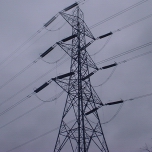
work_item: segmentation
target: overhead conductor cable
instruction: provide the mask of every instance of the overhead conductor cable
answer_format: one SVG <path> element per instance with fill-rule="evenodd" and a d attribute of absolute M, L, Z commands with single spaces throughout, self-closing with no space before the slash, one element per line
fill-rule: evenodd
<path fill-rule="evenodd" d="M 115 14 L 97 23 L 91 26 L 90 29 L 95 28 L 95 27 L 100 25 L 118 16 L 136 7 L 146 2 L 148 2 L 148 0 L 142 0 L 134 4 L 129 7 L 128 7 L 125 9 L 119 12 L 118 12 Z"/>
<path fill-rule="evenodd" d="M 4 63 L 6 61 L 11 57 L 24 46 L 31 40 L 35 37 L 45 28 L 49 26 L 52 22 L 56 20 L 56 18 L 61 14 L 58 13 L 50 19 L 47 23 L 46 22 L 42 28 L 41 28 L 27 40 L 13 52 L 8 56 L 1 62 L 0 61 L 0 65 Z M 62 12 L 67 11 L 78 5 L 80 3 L 75 3 L 71 5 L 63 10 L 62 11 Z"/>
<path fill-rule="evenodd" d="M 85 49 L 91 45 L 95 40 L 98 40 L 109 36 L 113 34 L 114 33 L 110 32 L 109 33 L 102 35 L 94 39 L 89 42 L 84 46 L 81 48 L 80 47 L 80 51 Z M 56 43 L 59 45 L 61 42 L 65 42 L 70 40 L 78 36 L 75 34 L 73 35 L 68 37 Z"/>
<path fill-rule="evenodd" d="M 45 104 L 45 102 L 51 102 L 59 98 L 64 92 L 64 91 L 61 92 L 54 96 L 45 101 L 41 99 L 37 96 L 36 97 L 40 100 L 44 102 L 37 105 L 31 109 L 21 115 L 10 121 L 5 124 L 0 126 L 0 130 L 1 129 L 12 123 L 26 115 L 41 107 L 41 106 Z"/>
<path fill-rule="evenodd" d="M 24 72 L 36 63 L 42 58 L 44 57 L 54 49 L 57 45 L 58 44 L 55 44 L 46 51 L 42 54 L 39 56 L 41 57 L 39 57 L 31 63 L 28 65 L 18 73 L 10 79 L 4 83 L 4 84 L 0 86 L 0 90 L 1 89 L 6 86 L 6 85 L 12 81 Z"/>
<path fill-rule="evenodd" d="M 19 47 L 11 54 L 4 60 L 0 63 L 1 64 L 2 64 L 7 60 L 15 53 L 20 49 L 22 48 L 20 47 L 22 47 L 26 44 L 38 34 L 45 28 L 49 26 L 52 22 L 56 20 L 56 18 L 61 14 L 57 13 L 56 15 L 51 18 L 48 22 L 44 24 L 44 26 L 40 29 L 26 41 Z M 77 2 L 67 7 L 60 12 L 63 12 L 67 11 L 77 6 L 79 3 L 78 4 Z"/>
<path fill-rule="evenodd" d="M 48 74 L 54 70 L 55 70 L 56 67 L 53 67 L 52 69 L 48 71 L 38 78 L 26 86 L 16 93 L 12 95 L 12 96 L 0 103 L 0 107 L 1 106 L 5 103 L 9 101 L 16 96 L 22 92 L 36 82 Z M 67 58 L 59 64 L 57 65 L 60 66 L 68 60 L 71 58 Z"/>
<path fill-rule="evenodd" d="M 112 105 L 114 105 L 122 103 L 129 101 L 136 100 L 137 99 L 144 98 L 150 96 L 152 96 L 152 93 L 148 93 L 150 94 L 147 94 L 135 97 L 129 99 L 116 101 L 107 103 L 103 105 L 97 107 L 93 109 L 86 113 L 84 114 L 88 115 L 96 111 L 103 106 Z"/>
<path fill-rule="evenodd" d="M 103 60 L 96 63 L 98 66 L 98 64 L 102 64 L 103 63 L 114 59 L 122 56 L 133 52 L 146 47 L 152 45 L 152 41 L 150 42 L 149 42 L 145 44 L 141 45 L 129 50 L 122 53 L 116 55 Z"/>
<path fill-rule="evenodd" d="M 39 92 L 46 87 L 53 81 L 51 80 L 48 81 L 41 86 L 35 90 L 33 90 L 35 91 L 24 98 L 18 101 L 18 102 L 6 109 L 2 112 L 0 113 L 0 117 L 1 116 L 7 112 L 14 108 L 25 101 L 26 100 L 33 96 L 34 94 Z"/>

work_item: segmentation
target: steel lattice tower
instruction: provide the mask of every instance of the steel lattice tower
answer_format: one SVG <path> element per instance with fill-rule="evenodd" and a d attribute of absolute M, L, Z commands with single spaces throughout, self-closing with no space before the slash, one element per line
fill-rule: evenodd
<path fill-rule="evenodd" d="M 103 132 L 98 114 L 98 113 L 95 109 L 90 115 L 86 115 L 86 112 L 96 108 L 97 106 L 102 105 L 102 102 L 91 85 L 90 78 L 91 73 L 89 71 L 90 68 L 98 70 L 97 66 L 91 58 L 85 48 L 90 44 L 86 44 L 85 36 L 89 37 L 94 40 L 94 38 L 91 32 L 87 26 L 84 21 L 83 13 L 78 6 L 77 6 L 72 15 L 64 13 L 65 12 L 60 12 L 60 14 L 72 27 L 72 35 L 68 38 L 57 43 L 71 58 L 71 62 L 70 73 L 66 77 L 62 78 L 56 77 L 54 80 L 61 88 L 67 92 L 67 97 L 64 109 L 59 131 L 57 139 L 54 150 L 54 152 L 67 151 L 79 152 L 98 151 L 105 152 L 109 152 Z M 72 39 L 72 44 L 67 44 L 68 39 Z M 69 117 L 71 120 L 71 116 L 74 119 L 69 123 Z"/>

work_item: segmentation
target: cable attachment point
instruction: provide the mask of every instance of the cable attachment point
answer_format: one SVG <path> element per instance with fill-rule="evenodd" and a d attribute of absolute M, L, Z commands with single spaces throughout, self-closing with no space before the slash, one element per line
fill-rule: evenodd
<path fill-rule="evenodd" d="M 54 45 L 50 47 L 50 48 L 40 55 L 41 58 L 45 57 L 45 56 L 53 50 L 57 45 L 58 44 L 54 44 Z"/>
<path fill-rule="evenodd" d="M 31 93 L 31 94 L 26 97 L 29 98 L 35 93 Z"/>
<path fill-rule="evenodd" d="M 100 70 L 105 69 L 107 69 L 118 65 L 119 64 L 116 63 L 112 64 L 105 66 L 101 68 L 100 69 Z"/>
<path fill-rule="evenodd" d="M 111 35 L 114 33 L 110 32 L 108 33 L 98 37 L 97 39 L 101 39 Z"/>
<path fill-rule="evenodd" d="M 82 81 L 83 81 L 89 78 L 97 72 L 99 70 L 95 70 L 89 74 L 83 78 L 82 77 Z"/>
<path fill-rule="evenodd" d="M 66 38 L 61 40 L 63 42 L 69 41 L 70 40 L 78 36 L 75 34 L 73 35 L 72 35 Z"/>
<path fill-rule="evenodd" d="M 56 77 L 51 79 L 54 81 L 58 79 L 63 79 L 63 78 L 76 74 L 74 72 L 70 72 Z"/>
<path fill-rule="evenodd" d="M 49 85 L 52 81 L 53 80 L 50 80 L 46 82 L 45 83 L 35 90 L 33 91 L 36 93 L 40 92 L 42 90 Z"/>
<path fill-rule="evenodd" d="M 65 12 L 77 6 L 79 4 L 77 2 L 65 8 L 62 12 Z"/>
<path fill-rule="evenodd" d="M 122 100 L 118 101 L 117 101 L 104 104 L 105 105 L 112 105 L 119 104 L 125 102 Z"/>
<path fill-rule="evenodd" d="M 49 20 L 45 25 L 44 23 L 44 27 L 46 27 L 50 25 L 59 15 L 60 14 L 57 14 Z"/>
<path fill-rule="evenodd" d="M 47 83 L 46 81 L 44 84 L 35 90 L 33 91 L 36 93 L 40 92 L 40 91 L 49 85 L 48 81 Z"/>
<path fill-rule="evenodd" d="M 85 113 L 85 115 L 88 115 L 98 110 L 99 108 L 97 108 L 97 107 L 93 109 L 88 112 Z"/>

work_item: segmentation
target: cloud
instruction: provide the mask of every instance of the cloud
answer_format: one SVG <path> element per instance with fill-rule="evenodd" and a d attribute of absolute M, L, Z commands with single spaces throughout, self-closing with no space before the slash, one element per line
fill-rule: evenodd
<path fill-rule="evenodd" d="M 1 23 L 0 27 L 1 31 L 0 42 L 1 43 L 0 50 L 1 54 L 0 61 L 2 61 L 11 53 L 49 20 L 53 16 L 59 11 L 75 1 L 67 0 L 63 2 L 59 1 L 37 0 L 30 1 L 30 0 L 25 1 L 21 0 L 9 1 L 0 1 L 0 15 Z M 147 142 L 151 139 L 151 124 L 150 119 L 152 115 L 151 110 L 151 97 L 140 99 L 131 102 L 126 102 L 118 115 L 112 121 L 105 125 L 102 125 L 106 140 L 110 151 L 125 152 L 136 152 Z M 47 103 L 34 111 L 17 120 L 0 130 L 0 151 L 4 152 L 28 141 L 54 128 L 59 127 L 66 98 L 66 93 L 57 100 L 51 103 Z M 104 103 L 118 100 L 131 98 L 152 92 L 151 84 L 151 54 L 137 59 L 118 66 L 111 78 L 101 87 L 95 88 L 101 99 Z M 0 84 L 2 85 L 30 63 L 36 59 L 41 53 L 45 51 L 56 42 L 72 34 L 70 26 L 67 23 L 63 28 L 55 32 L 49 32 L 43 36 L 45 31 L 41 32 L 22 49 L 23 53 L 19 56 L 19 52 L 13 55 L 13 57 L 0 67 L 1 72 L 0 79 Z M 126 51 L 138 46 L 142 45 L 151 41 L 151 19 L 148 19 L 135 25 L 113 34 L 109 42 L 103 50 L 95 56 L 91 56 L 96 63 L 97 62 L 112 56 Z M 138 2 L 137 0 L 129 1 L 120 0 L 112 1 L 102 1 L 97 0 L 85 2 L 81 7 L 84 12 L 85 20 L 89 27 L 94 24 Z M 147 15 L 151 14 L 151 1 L 148 1 L 143 4 L 90 30 L 96 37 L 124 26 Z M 43 74 L 52 68 L 57 66 L 56 64 L 52 65 L 40 61 L 33 66 L 6 86 L 0 90 L 1 103 L 20 90 L 38 78 Z M 35 89 L 40 86 L 51 78 L 57 75 L 65 73 L 70 70 L 70 60 L 69 60 L 35 83 L 13 98 L 5 104 L 0 107 L 0 113 L 18 101 L 25 97 Z M 13 152 L 28 152 L 33 151 L 42 152 L 53 151 L 57 136 L 58 130 L 51 133 L 28 144 L 14 150 Z M 34 95 L 22 104 L 0 117 L 1 126 L 5 124 L 41 103 Z M 51 85 L 38 95 L 45 100 L 61 91 L 61 89 L 54 82 Z M 119 106 L 109 107 L 98 110 L 102 122 L 109 120 L 115 113 Z M 109 69 L 97 73 L 90 78 L 93 85 L 102 83 L 110 74 L 113 69 Z M 58 45 L 44 60 L 52 62 L 60 58 L 64 53 Z M 121 61 L 134 56 L 152 50 L 150 46 L 133 53 L 103 64 L 106 65 L 111 64 L 115 61 Z M 107 40 L 105 39 L 93 43 L 87 51 L 92 54 L 99 50 Z M 59 27 L 66 21 L 60 17 L 49 29 Z M 11 63 L 7 65 L 15 56 L 18 56 Z M 69 148 L 65 147 L 66 151 Z M 28 48 L 29 44 L 32 46 Z M 100 64 L 99 67 L 104 65 Z"/>

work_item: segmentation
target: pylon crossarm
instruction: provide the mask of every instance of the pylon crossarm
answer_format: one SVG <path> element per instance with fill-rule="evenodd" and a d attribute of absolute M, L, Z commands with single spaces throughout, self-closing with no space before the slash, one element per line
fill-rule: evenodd
<path fill-rule="evenodd" d="M 45 28 L 49 26 L 52 22 L 56 20 L 56 18 L 61 14 L 59 12 L 54 16 L 46 23 L 44 25 Z M 80 3 L 82 2 L 77 2 L 67 7 L 60 12 L 66 12 L 75 7 L 79 5 L 79 3 Z"/>
<path fill-rule="evenodd" d="M 125 102 L 122 100 L 118 101 L 116 101 L 104 104 L 93 109 L 85 113 L 85 115 L 88 115 L 96 111 L 102 107 L 102 106 L 113 105 L 119 104 Z"/>
<path fill-rule="evenodd" d="M 105 66 L 104 66 L 100 68 L 98 68 L 98 69 L 93 71 L 86 76 L 82 78 L 82 82 L 83 81 L 89 78 L 93 75 L 100 70 L 109 69 L 109 68 L 119 65 L 116 63 L 112 64 L 109 65 Z"/>
<path fill-rule="evenodd" d="M 68 37 L 64 39 L 63 39 L 55 44 L 59 45 L 71 58 L 73 58 L 76 62 L 77 60 L 73 57 L 72 53 L 72 50 L 74 46 L 71 44 L 64 43 L 70 40 L 75 38 L 76 37 L 78 36 L 75 34 L 73 35 Z M 102 35 L 94 39 L 89 42 L 84 46 L 79 49 L 79 51 L 80 51 L 84 50 L 88 47 L 96 40 L 98 40 L 106 37 L 111 35 L 112 34 L 114 33 L 110 32 L 109 33 Z M 88 60 L 87 64 L 88 66 L 97 70 L 98 70 L 98 68 L 90 56 L 86 50 L 87 60 Z"/>
<path fill-rule="evenodd" d="M 59 79 L 63 79 L 63 78 L 71 76 L 75 74 L 74 72 L 70 72 L 56 77 L 54 78 L 51 79 L 53 80 Z"/>
<path fill-rule="evenodd" d="M 62 89 L 68 93 L 69 93 L 69 79 L 66 79 L 66 77 L 70 77 L 74 75 L 76 73 L 72 72 L 69 72 L 69 73 L 58 76 L 52 79 L 52 80 L 58 84 Z"/>
<path fill-rule="evenodd" d="M 56 43 L 69 55 L 69 56 L 77 62 L 79 61 L 72 55 L 72 53 L 73 45 L 64 43 L 61 41 Z M 88 62 L 87 65 L 92 68 L 94 69 L 98 69 L 96 65 L 86 50 L 86 53 L 86 54 Z M 80 47 L 80 51 L 84 50 L 85 49 L 87 48 L 86 47 L 82 47 L 81 49 Z"/>
<path fill-rule="evenodd" d="M 72 15 L 61 12 L 60 13 L 60 14 L 72 27 L 73 28 L 76 30 L 78 30 L 78 28 L 76 24 L 77 23 L 77 19 L 79 19 L 79 24 L 80 26 L 84 26 L 85 30 L 86 31 L 79 31 L 83 34 L 84 34 L 92 39 L 95 39 L 93 35 L 86 24 L 82 19 L 77 17 L 77 16 Z"/>
<path fill-rule="evenodd" d="M 97 40 L 104 38 L 113 34 L 114 33 L 110 32 L 109 33 L 102 35 L 96 38 L 95 38 L 89 42 L 84 46 L 80 48 L 80 52 L 81 51 L 85 49 L 91 45 L 91 44 Z M 75 34 L 70 36 L 66 38 L 65 38 L 58 42 L 56 43 L 60 46 L 65 43 L 66 45 L 65 41 L 66 42 L 78 36 Z"/>

